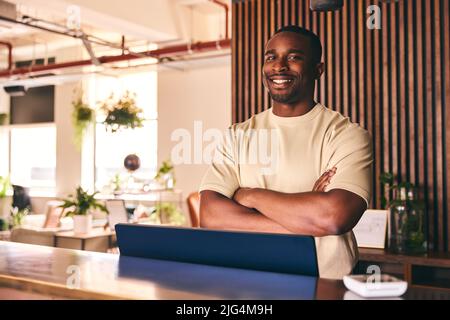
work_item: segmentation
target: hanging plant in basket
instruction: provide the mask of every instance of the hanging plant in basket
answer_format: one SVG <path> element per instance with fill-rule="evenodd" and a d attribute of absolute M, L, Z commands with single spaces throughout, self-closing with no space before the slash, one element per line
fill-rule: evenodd
<path fill-rule="evenodd" d="M 75 131 L 74 137 L 74 141 L 79 150 L 82 145 L 84 135 L 89 125 L 94 122 L 95 114 L 94 110 L 83 100 L 82 94 L 79 94 L 77 98 L 72 102 L 73 108 L 72 118 Z"/>
<path fill-rule="evenodd" d="M 115 100 L 113 94 L 106 100 L 100 106 L 101 110 L 105 112 L 106 117 L 103 123 L 106 127 L 107 130 L 111 130 L 113 133 L 121 129 L 126 129 L 130 128 L 132 129 L 143 126 L 143 120 L 142 114 L 143 110 L 136 105 L 135 94 L 128 91 L 127 90 L 119 100 Z"/>

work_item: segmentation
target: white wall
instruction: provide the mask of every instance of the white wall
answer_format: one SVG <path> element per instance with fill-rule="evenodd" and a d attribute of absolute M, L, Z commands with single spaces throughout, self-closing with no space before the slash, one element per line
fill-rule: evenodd
<path fill-rule="evenodd" d="M 81 177 L 81 154 L 76 148 L 73 142 L 72 108 L 72 101 L 75 97 L 74 90 L 78 85 L 78 82 L 55 85 L 55 103 L 54 108 L 55 122 L 57 134 L 56 149 L 56 188 L 54 196 L 50 194 L 45 197 L 32 197 L 32 207 L 34 212 L 39 213 L 43 213 L 45 207 L 45 203 L 55 197 L 65 197 L 69 193 L 73 193 L 76 188 L 80 183 Z M 67 48 L 53 52 L 52 56 L 55 56 L 57 61 L 77 60 L 83 58 L 83 50 L 79 47 Z M 8 167 L 8 152 L 1 152 L 7 144 L 7 138 L 8 134 L 7 130 L 3 129 L 0 132 L 0 142 L 6 139 L 6 143 L 0 143 L 3 148 L 0 152 L 0 175 L 7 173 Z M 10 97 L 0 87 L 0 112 L 9 112 L 9 101 Z M 29 59 L 29 56 L 21 56 L 17 55 L 15 60 Z M 47 142 L 42 141 L 43 144 Z"/>
<path fill-rule="evenodd" d="M 56 87 L 55 94 L 55 121 L 57 129 L 57 141 L 56 145 L 57 149 L 56 158 L 56 196 L 63 197 L 70 193 L 74 193 L 75 189 L 81 184 L 81 154 L 77 149 L 73 142 L 74 132 L 72 121 L 72 102 L 74 94 L 73 92 L 77 84 L 64 84 Z"/>
<path fill-rule="evenodd" d="M 8 175 L 9 169 L 8 149 L 9 137 L 8 132 L 5 126 L 0 126 L 0 176 L 4 176 Z M 0 113 L 9 113 L 9 109 L 10 101 L 9 95 L 5 93 L 2 87 L 0 87 Z M 7 119 L 5 124 L 9 123 L 9 119 Z"/>
<path fill-rule="evenodd" d="M 170 157 L 172 148 L 176 145 L 177 141 L 171 141 L 171 134 L 175 129 L 185 128 L 193 135 L 194 121 L 203 121 L 203 132 L 209 128 L 226 129 L 231 123 L 231 58 L 225 63 L 184 71 L 177 71 L 173 70 L 161 72 L 158 76 L 158 163 Z M 183 164 L 175 167 L 176 187 L 182 190 L 185 198 L 191 192 L 198 190 L 201 179 L 207 167 L 205 164 Z"/>

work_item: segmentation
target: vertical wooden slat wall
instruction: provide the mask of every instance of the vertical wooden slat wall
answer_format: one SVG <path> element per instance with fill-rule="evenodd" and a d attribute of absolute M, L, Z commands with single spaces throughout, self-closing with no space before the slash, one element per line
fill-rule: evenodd
<path fill-rule="evenodd" d="M 270 99 L 262 84 L 261 70 L 265 44 L 276 29 L 284 25 L 295 24 L 309 28 L 319 35 L 323 46 L 323 58 L 326 63 L 325 73 L 316 85 L 316 99 L 331 109 L 339 111 L 368 130 L 373 136 L 375 160 L 372 207 L 379 208 L 382 188 L 378 178 L 381 173 L 386 171 L 395 173 L 402 180 L 408 180 L 422 187 L 427 209 L 427 223 L 430 248 L 441 251 L 450 251 L 450 221 L 448 212 L 450 155 L 446 154 L 450 147 L 450 110 L 450 55 L 449 35 L 450 31 L 450 0 L 402 0 L 385 4 L 375 0 L 344 0 L 344 8 L 334 12 L 312 12 L 309 8 L 309 0 L 235 0 L 233 4 L 233 74 L 233 122 L 240 122 L 270 107 Z M 365 23 L 371 14 L 367 11 L 370 5 L 378 5 L 381 10 L 381 29 L 368 29 Z"/>

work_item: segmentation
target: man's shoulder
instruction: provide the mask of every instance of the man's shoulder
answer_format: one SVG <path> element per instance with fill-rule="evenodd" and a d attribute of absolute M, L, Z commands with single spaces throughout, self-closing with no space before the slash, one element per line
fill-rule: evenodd
<path fill-rule="evenodd" d="M 353 134 L 357 136 L 361 136 L 365 138 L 370 137 L 369 132 L 365 129 L 358 123 L 352 121 L 349 117 L 345 116 L 339 112 L 331 109 L 324 106 L 324 111 L 322 112 L 323 122 L 330 124 L 327 126 L 329 130 L 333 131 L 335 135 L 338 134 Z"/>
<path fill-rule="evenodd" d="M 241 130 L 245 131 L 251 129 L 261 128 L 267 125 L 269 116 L 270 109 L 266 110 L 254 115 L 247 120 L 239 123 L 234 124 L 231 126 L 233 130 Z"/>

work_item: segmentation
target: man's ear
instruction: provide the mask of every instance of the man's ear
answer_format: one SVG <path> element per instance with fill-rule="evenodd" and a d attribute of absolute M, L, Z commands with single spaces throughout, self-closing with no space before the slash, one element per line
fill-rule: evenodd
<path fill-rule="evenodd" d="M 325 69 L 325 63 L 323 62 L 321 62 L 317 64 L 315 68 L 315 78 L 316 80 L 320 79 L 320 78 L 322 75 Z"/>

